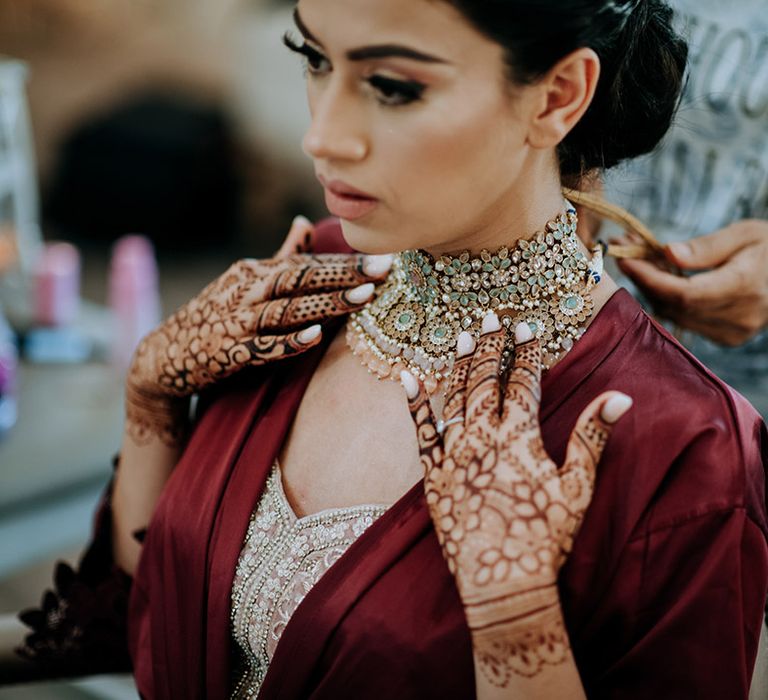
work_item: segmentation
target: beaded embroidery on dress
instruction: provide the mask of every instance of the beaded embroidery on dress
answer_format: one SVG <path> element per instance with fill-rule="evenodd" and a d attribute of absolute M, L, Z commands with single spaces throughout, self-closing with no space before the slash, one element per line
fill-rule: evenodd
<path fill-rule="evenodd" d="M 239 659 L 232 698 L 251 698 L 257 696 L 282 633 L 299 604 L 322 576 L 369 526 L 389 508 L 385 505 L 363 505 L 326 510 L 298 519 L 285 496 L 277 461 L 270 473 L 260 500 L 252 515 L 236 569 L 231 596 L 231 625 Z"/>

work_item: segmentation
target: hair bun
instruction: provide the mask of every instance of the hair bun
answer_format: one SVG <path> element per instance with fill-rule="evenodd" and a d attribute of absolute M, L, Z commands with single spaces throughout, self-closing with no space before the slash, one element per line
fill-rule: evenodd
<path fill-rule="evenodd" d="M 620 29 L 609 42 L 596 41 L 593 46 L 601 60 L 601 74 L 593 101 L 582 119 L 561 144 L 558 150 L 563 177 L 577 177 L 597 168 L 609 168 L 624 160 L 650 152 L 659 142 L 670 126 L 681 95 L 688 52 L 687 44 L 672 27 L 673 10 L 662 0 L 631 0 L 610 3 L 616 15 L 622 15 Z"/>

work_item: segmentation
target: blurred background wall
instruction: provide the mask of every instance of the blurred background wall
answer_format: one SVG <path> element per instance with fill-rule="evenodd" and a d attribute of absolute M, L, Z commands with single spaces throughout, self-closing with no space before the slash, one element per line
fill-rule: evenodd
<path fill-rule="evenodd" d="M 66 339 L 86 340 L 88 350 L 79 359 L 41 359 L 29 351 L 40 322 L 31 312 L 11 313 L 17 302 L 27 309 L 34 294 L 34 280 L 11 287 L 12 300 L 0 295 L 0 314 L 10 318 L 19 354 L 16 382 L 18 421 L 0 437 L 0 615 L 38 604 L 58 558 L 74 562 L 88 537 L 93 508 L 110 474 L 110 459 L 120 445 L 124 370 L 109 358 L 115 338 L 114 314 L 109 305 L 110 258 L 115 240 L 129 233 L 147 235 L 157 252 L 159 302 L 165 315 L 187 300 L 238 257 L 272 255 L 298 212 L 315 219 L 325 215 L 321 190 L 299 145 L 308 120 L 300 63 L 280 44 L 283 31 L 291 26 L 291 0 L 0 0 L 0 60 L 22 61 L 27 67 L 26 97 L 32 140 L 29 158 L 40 203 L 34 228 L 45 241 L 64 240 L 76 245 L 80 257 L 82 302 L 77 318 L 64 329 Z M 106 677 L 80 681 L 0 689 L 0 698 L 10 700 L 61 698 L 136 698 L 130 677 Z"/>
<path fill-rule="evenodd" d="M 307 116 L 299 64 L 280 44 L 281 32 L 290 25 L 291 2 L 251 0 L 0 0 L 0 53 L 25 60 L 30 68 L 28 90 L 46 229 L 50 235 L 98 237 L 137 229 L 151 233 L 161 247 L 178 239 L 205 246 L 209 227 L 216 225 L 220 241 L 240 245 L 254 254 L 271 250 L 297 210 L 320 215 L 319 190 L 311 187 L 311 171 L 298 146 Z"/>

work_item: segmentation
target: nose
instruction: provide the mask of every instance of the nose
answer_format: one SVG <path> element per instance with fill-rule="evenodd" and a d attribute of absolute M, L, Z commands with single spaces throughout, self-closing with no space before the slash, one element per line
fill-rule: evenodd
<path fill-rule="evenodd" d="M 311 100 L 312 121 L 304 136 L 302 143 L 303 150 L 310 158 L 317 159 L 352 161 L 363 161 L 369 153 L 369 141 L 358 120 L 359 115 L 353 97 L 344 95 L 343 88 L 329 85 Z"/>

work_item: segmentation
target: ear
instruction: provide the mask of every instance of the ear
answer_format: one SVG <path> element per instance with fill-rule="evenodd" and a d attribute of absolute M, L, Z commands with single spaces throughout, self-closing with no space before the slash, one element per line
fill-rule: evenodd
<path fill-rule="evenodd" d="M 564 57 L 543 76 L 536 84 L 539 94 L 536 112 L 533 116 L 528 135 L 528 143 L 535 148 L 555 148 L 578 122 L 586 111 L 594 96 L 600 72 L 600 64 L 598 56 L 592 49 L 584 47 L 576 50 Z"/>

